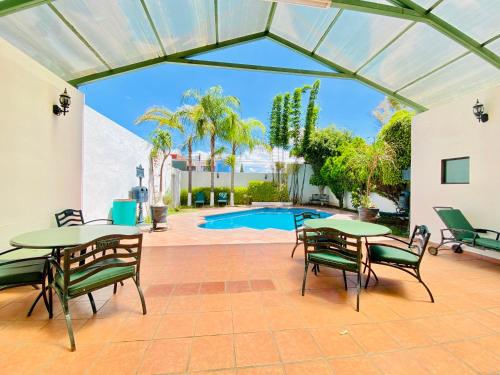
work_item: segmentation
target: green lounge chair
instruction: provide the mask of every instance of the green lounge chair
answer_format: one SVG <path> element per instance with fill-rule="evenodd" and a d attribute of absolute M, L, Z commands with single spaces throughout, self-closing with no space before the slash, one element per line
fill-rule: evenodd
<path fill-rule="evenodd" d="M 0 290 L 3 290 L 15 287 L 31 285 L 35 288 L 41 287 L 41 291 L 35 300 L 28 312 L 27 316 L 31 316 L 33 309 L 42 297 L 51 318 L 49 303 L 47 299 L 46 287 L 46 281 L 49 268 L 49 262 L 48 257 L 51 252 L 38 249 L 30 249 L 12 248 L 7 250 L 0 252 Z"/>
<path fill-rule="evenodd" d="M 449 243 L 453 243 L 452 249 L 457 253 L 463 252 L 461 246 L 466 245 L 475 248 L 486 250 L 500 251 L 500 232 L 490 229 L 474 228 L 459 209 L 455 209 L 451 207 L 433 207 L 447 228 L 441 230 L 441 243 L 436 247 L 429 247 L 429 252 L 433 255 L 437 255 L 440 247 Z M 484 234 L 492 233 L 494 237 L 481 237 L 480 234 Z"/>
<path fill-rule="evenodd" d="M 428 287 L 421 278 L 420 271 L 420 265 L 430 238 L 430 234 L 426 226 L 423 225 L 415 227 L 409 242 L 404 241 L 396 237 L 388 236 L 384 236 L 400 242 L 406 245 L 404 248 L 382 243 L 367 243 L 368 254 L 367 261 L 369 272 L 365 284 L 365 289 L 367 288 L 370 278 L 372 272 L 378 282 L 378 280 L 372 269 L 373 264 L 385 265 L 399 269 L 409 274 L 414 277 L 424 286 L 428 293 L 432 302 L 434 302 L 433 295 Z"/>
<path fill-rule="evenodd" d="M 94 315 L 97 311 L 91 292 L 95 291 L 127 279 L 132 278 L 138 291 L 141 301 L 143 315 L 147 313 L 144 297 L 140 285 L 140 265 L 142 245 L 142 234 L 137 235 L 110 235 L 101 237 L 85 244 L 63 250 L 63 260 L 62 265 L 57 259 L 51 259 L 51 264 L 54 271 L 49 272 L 49 298 L 50 314 L 52 310 L 52 290 L 56 293 L 61 303 L 65 317 L 72 351 L 76 349 L 69 306 L 69 301 L 80 296 L 88 295 Z"/>
<path fill-rule="evenodd" d="M 219 192 L 217 202 L 219 206 L 222 203 L 226 205 L 228 204 L 228 193 L 226 192 Z"/>
<path fill-rule="evenodd" d="M 195 198 L 194 203 L 195 207 L 199 204 L 203 206 L 204 206 L 205 202 L 205 194 L 202 192 L 198 192 L 195 194 Z"/>

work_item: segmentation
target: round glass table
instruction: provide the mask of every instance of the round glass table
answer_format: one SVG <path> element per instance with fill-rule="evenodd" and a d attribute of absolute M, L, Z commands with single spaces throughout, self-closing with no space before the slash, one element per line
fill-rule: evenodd
<path fill-rule="evenodd" d="M 116 234 L 123 235 L 132 235 L 140 233 L 139 229 L 135 226 L 107 225 L 78 225 L 80 226 L 60 227 L 28 232 L 15 236 L 10 240 L 10 244 L 15 247 L 19 247 L 37 249 L 49 249 L 71 247 L 87 243 L 103 236 Z"/>
<path fill-rule="evenodd" d="M 334 229 L 351 236 L 358 237 L 366 237 L 383 236 L 391 233 L 391 231 L 388 227 L 378 224 L 370 223 L 357 220 L 329 219 L 309 219 L 304 221 L 304 226 L 311 229 L 328 228 Z"/>

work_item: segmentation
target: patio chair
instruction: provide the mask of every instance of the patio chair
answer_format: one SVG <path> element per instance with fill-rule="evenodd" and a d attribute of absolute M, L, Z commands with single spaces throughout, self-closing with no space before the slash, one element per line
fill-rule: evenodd
<path fill-rule="evenodd" d="M 295 232 L 296 242 L 291 254 L 292 259 L 293 258 L 295 251 L 299 244 L 303 242 L 303 224 L 305 220 L 310 219 L 316 219 L 320 218 L 320 214 L 316 212 L 310 212 L 306 211 L 301 213 L 293 215 L 294 219 Z"/>
<path fill-rule="evenodd" d="M 320 194 L 312 194 L 310 201 L 310 204 L 320 204 L 321 202 L 320 198 Z"/>
<path fill-rule="evenodd" d="M 51 290 L 49 294 L 50 310 L 52 310 L 52 290 L 56 293 L 61 303 L 65 317 L 72 351 L 76 348 L 68 302 L 72 299 L 87 294 L 94 314 L 98 313 L 96 308 L 91 292 L 107 287 L 130 278 L 134 281 L 141 300 L 143 314 L 147 314 L 145 300 L 140 285 L 140 267 L 142 244 L 142 234 L 136 235 L 110 235 L 101 237 L 95 240 L 79 246 L 64 249 L 62 265 L 52 258 L 51 263 L 54 273 L 49 272 L 49 286 Z M 106 255 L 105 250 L 117 250 Z M 84 249 L 90 250 L 79 256 Z M 89 260 L 82 265 L 81 260 Z"/>
<path fill-rule="evenodd" d="M 41 291 L 30 308 L 27 315 L 29 317 L 40 299 L 42 297 L 50 317 L 52 317 L 50 312 L 49 303 L 47 299 L 46 281 L 49 268 L 48 256 L 50 252 L 37 249 L 28 249 L 12 248 L 7 250 L 0 252 L 0 290 L 23 286 L 33 286 L 36 290 L 41 285 Z"/>
<path fill-rule="evenodd" d="M 228 193 L 226 192 L 219 192 L 217 202 L 219 206 L 222 203 L 226 205 L 228 204 Z"/>
<path fill-rule="evenodd" d="M 304 296 L 309 263 L 315 266 L 315 272 L 320 265 L 326 267 L 342 270 L 345 290 L 347 291 L 347 283 L 346 272 L 354 272 L 357 276 L 357 294 L 356 311 L 359 311 L 359 307 L 361 286 L 361 267 L 362 261 L 361 238 L 351 236 L 331 228 L 323 228 L 313 229 L 303 228 L 305 259 L 305 266 L 302 287 L 302 296 Z"/>
<path fill-rule="evenodd" d="M 461 245 L 466 245 L 475 248 L 486 250 L 500 251 L 500 232 L 490 229 L 478 228 L 474 228 L 459 209 L 455 209 L 451 207 L 433 207 L 447 228 L 441 230 L 441 243 L 436 247 L 429 247 L 429 253 L 433 255 L 437 255 L 440 247 L 448 243 L 453 243 L 451 248 L 457 253 L 463 252 Z M 492 233 L 494 238 L 488 237 L 481 237 L 480 234 L 484 234 Z"/>
<path fill-rule="evenodd" d="M 328 204 L 329 204 L 329 198 L 328 194 L 320 194 L 320 203 L 321 205 Z"/>
<path fill-rule="evenodd" d="M 55 215 L 56 222 L 58 227 L 69 226 L 84 225 L 93 222 L 104 221 L 110 224 L 113 224 L 113 221 L 109 219 L 97 219 L 88 221 L 84 221 L 82 210 L 66 209 L 56 214 Z"/>
<path fill-rule="evenodd" d="M 201 204 L 202 206 L 203 207 L 205 203 L 205 194 L 202 192 L 197 192 L 195 195 L 195 197 L 194 204 L 196 208 L 197 204 Z"/>
<path fill-rule="evenodd" d="M 431 235 L 425 225 L 415 226 L 409 242 L 403 240 L 396 237 L 384 236 L 405 244 L 404 248 L 392 245 L 377 243 L 367 243 L 368 254 L 367 259 L 367 263 L 369 272 L 365 284 L 365 289 L 367 288 L 370 278 L 371 273 L 375 274 L 372 269 L 372 264 L 378 264 L 388 266 L 399 269 L 409 274 L 414 277 L 424 286 L 428 293 L 432 302 L 434 302 L 433 296 L 430 290 L 421 277 L 420 270 L 420 265 Z"/>

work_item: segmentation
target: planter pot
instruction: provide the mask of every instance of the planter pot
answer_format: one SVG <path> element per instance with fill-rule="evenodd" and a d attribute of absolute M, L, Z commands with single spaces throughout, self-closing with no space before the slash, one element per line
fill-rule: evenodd
<path fill-rule="evenodd" d="M 372 208 L 358 207 L 358 214 L 359 220 L 364 221 L 374 221 L 378 218 L 379 210 L 378 208 Z"/>
<path fill-rule="evenodd" d="M 157 228 L 157 224 L 162 223 L 166 223 L 167 221 L 167 216 L 168 206 L 151 206 L 152 229 L 152 230 L 156 230 Z"/>

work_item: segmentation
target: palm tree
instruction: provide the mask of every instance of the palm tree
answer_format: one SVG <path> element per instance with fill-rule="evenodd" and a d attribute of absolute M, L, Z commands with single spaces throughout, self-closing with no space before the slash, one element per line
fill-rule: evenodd
<path fill-rule="evenodd" d="M 226 117 L 223 122 L 222 131 L 222 137 L 229 145 L 231 149 L 231 154 L 227 157 L 226 162 L 231 168 L 231 180 L 230 205 L 234 207 L 234 179 L 236 163 L 236 157 L 237 153 L 241 153 L 245 148 L 252 150 L 256 145 L 264 143 L 254 136 L 254 129 L 260 129 L 264 135 L 265 131 L 265 126 L 259 121 L 255 119 L 241 119 L 237 113 L 232 110 Z"/>
<path fill-rule="evenodd" d="M 184 93 L 184 99 L 193 101 L 202 108 L 202 113 L 200 113 L 199 124 L 200 124 L 201 136 L 209 135 L 210 141 L 210 160 L 211 182 L 210 205 L 214 207 L 214 186 L 215 182 L 214 175 L 215 170 L 216 140 L 221 137 L 222 132 L 223 122 L 230 110 L 235 109 L 239 106 L 239 100 L 233 96 L 224 95 L 221 86 L 215 86 L 210 88 L 203 94 L 196 90 L 189 90 Z"/>
<path fill-rule="evenodd" d="M 150 155 L 150 163 L 152 166 L 155 160 L 160 160 L 160 185 L 159 183 L 160 194 L 159 201 L 163 202 L 163 187 L 164 183 L 163 178 L 163 170 L 165 162 L 170 154 L 172 146 L 172 138 L 170 132 L 161 127 L 165 127 L 181 131 L 183 130 L 182 125 L 176 119 L 173 112 L 166 108 L 162 107 L 153 107 L 149 109 L 135 121 L 135 125 L 146 122 L 152 121 L 157 123 L 157 128 L 153 131 L 151 139 L 153 146 Z M 156 197 L 154 195 L 152 200 L 156 201 Z"/>

